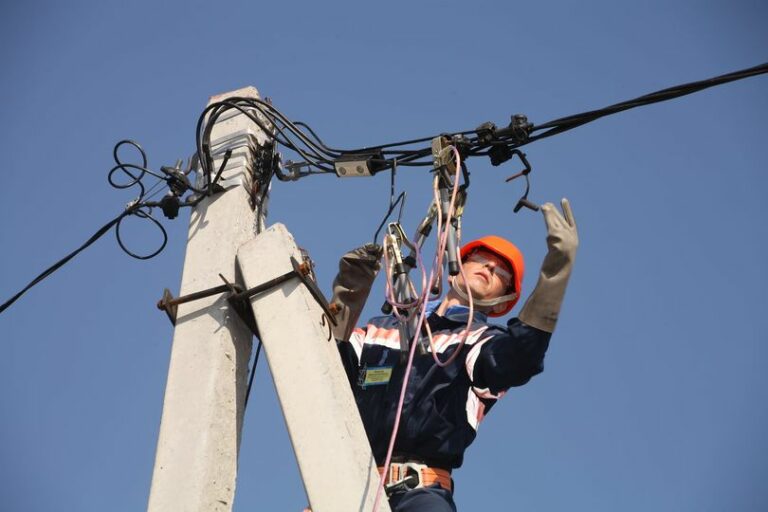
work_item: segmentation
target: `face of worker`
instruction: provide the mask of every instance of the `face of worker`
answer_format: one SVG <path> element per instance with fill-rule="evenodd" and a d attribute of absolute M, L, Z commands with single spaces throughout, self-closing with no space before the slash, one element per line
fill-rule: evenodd
<path fill-rule="evenodd" d="M 473 298 L 484 300 L 494 299 L 508 293 L 512 286 L 512 270 L 507 262 L 492 252 L 481 248 L 468 255 L 463 263 L 463 267 L 468 286 L 471 290 Z M 461 274 L 456 277 L 459 285 L 466 288 Z"/>

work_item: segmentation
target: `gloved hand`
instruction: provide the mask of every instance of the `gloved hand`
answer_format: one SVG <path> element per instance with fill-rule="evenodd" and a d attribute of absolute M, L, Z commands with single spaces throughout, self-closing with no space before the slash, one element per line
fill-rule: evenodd
<path fill-rule="evenodd" d="M 574 217 L 568 200 L 564 198 L 561 201 L 563 216 L 553 204 L 547 203 L 541 206 L 548 232 L 547 238 L 548 252 L 543 261 L 537 284 L 534 290 L 527 300 L 519 315 L 519 319 L 526 324 L 547 332 L 552 333 L 555 327 L 567 285 L 572 269 L 578 244 L 578 236 Z"/>
<path fill-rule="evenodd" d="M 355 326 L 363 309 L 377 274 L 381 267 L 380 261 L 383 253 L 381 246 L 374 244 L 366 244 L 366 245 L 352 250 L 344 255 L 339 262 L 339 271 L 333 283 L 333 294 L 330 305 L 338 310 L 335 316 L 337 323 L 333 330 L 334 336 L 340 340 L 347 340 Z"/>

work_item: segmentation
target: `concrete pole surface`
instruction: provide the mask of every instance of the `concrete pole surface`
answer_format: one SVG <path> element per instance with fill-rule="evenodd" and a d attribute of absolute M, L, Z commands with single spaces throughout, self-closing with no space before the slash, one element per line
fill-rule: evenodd
<path fill-rule="evenodd" d="M 323 311 L 307 289 L 297 277 L 250 299 L 252 306 L 307 494 L 312 512 L 366 512 L 371 511 L 380 479 L 362 423 L 328 323 L 323 324 Z M 239 249 L 237 263 L 247 288 L 252 288 L 292 270 L 291 255 L 300 262 L 302 258 L 293 238 L 282 224 L 275 224 Z M 379 511 L 387 512 L 391 509 L 383 495 Z"/>
<path fill-rule="evenodd" d="M 252 334 L 227 303 L 224 296 L 214 296 L 178 306 L 177 320 L 175 328 L 154 469 L 148 504 L 148 512 L 194 512 L 231 511 L 233 502 L 249 358 L 252 346 Z M 211 142 L 215 174 L 227 149 L 234 150 L 220 181 L 227 191 L 206 198 L 195 207 L 191 216 L 180 296 L 221 285 L 220 273 L 231 282 L 236 282 L 235 258 L 238 247 L 254 237 L 262 221 L 258 208 L 255 212 L 250 209 L 248 192 L 255 148 L 265 140 L 264 134 L 242 113 L 230 111 L 219 119 L 212 131 Z M 209 104 L 234 96 L 259 97 L 256 88 L 247 88 L 211 98 Z"/>

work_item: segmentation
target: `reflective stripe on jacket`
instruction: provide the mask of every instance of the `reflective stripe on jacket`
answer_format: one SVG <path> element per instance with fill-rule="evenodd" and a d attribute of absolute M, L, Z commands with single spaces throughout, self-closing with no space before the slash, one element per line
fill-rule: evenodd
<path fill-rule="evenodd" d="M 449 469 L 461 466 L 464 451 L 474 440 L 479 423 L 509 387 L 524 385 L 533 376 L 543 371 L 543 359 L 549 343 L 550 334 L 527 325 L 515 318 L 509 321 L 506 328 L 488 323 L 485 314 L 476 312 L 469 334 L 460 354 L 449 366 L 442 368 L 435 364 L 430 353 L 415 355 L 404 403 L 400 427 L 394 453 L 397 458 L 421 461 L 432 466 Z M 338 346 L 376 461 L 380 466 L 384 462 L 399 399 L 405 367 L 402 362 L 397 321 L 392 315 L 372 318 L 365 327 L 355 329 L 349 340 L 340 342 Z M 434 313 L 440 301 L 429 303 L 427 313 L 436 350 L 441 360 L 446 360 L 458 347 L 467 321 L 468 307 L 452 306 L 443 317 Z"/>

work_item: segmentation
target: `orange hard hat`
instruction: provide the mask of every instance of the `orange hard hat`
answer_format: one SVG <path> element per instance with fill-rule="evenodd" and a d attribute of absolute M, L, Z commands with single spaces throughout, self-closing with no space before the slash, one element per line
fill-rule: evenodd
<path fill-rule="evenodd" d="M 513 273 L 513 292 L 518 296 L 507 302 L 506 306 L 503 310 L 496 312 L 489 312 L 488 315 L 496 317 L 505 315 L 512 309 L 519 299 L 521 292 L 524 273 L 524 259 L 522 253 L 514 244 L 503 238 L 493 235 L 489 235 L 470 242 L 466 244 L 461 248 L 460 254 L 462 261 L 474 250 L 482 248 L 490 251 L 507 261 Z"/>

